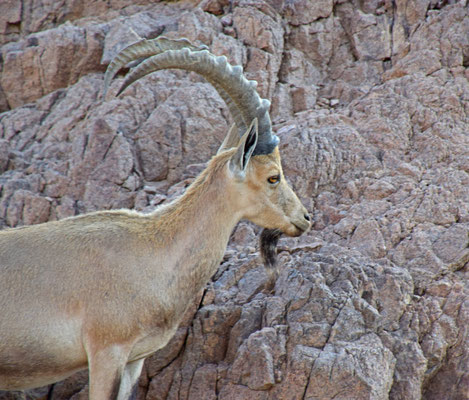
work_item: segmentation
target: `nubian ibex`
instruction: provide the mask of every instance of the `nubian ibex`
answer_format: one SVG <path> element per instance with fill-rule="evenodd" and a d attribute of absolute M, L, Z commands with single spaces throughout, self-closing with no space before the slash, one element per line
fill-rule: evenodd
<path fill-rule="evenodd" d="M 271 104 L 256 93 L 256 82 L 244 78 L 241 67 L 232 67 L 224 57 L 215 57 L 204 48 L 191 45 L 188 41 L 158 38 L 138 42 L 122 50 L 110 64 L 104 78 L 105 92 L 117 71 L 134 60 L 146 59 L 129 72 L 119 92 L 138 79 L 159 69 L 176 68 L 197 72 L 213 85 L 226 103 L 235 121 L 217 153 L 181 197 L 147 214 L 126 210 L 102 211 L 0 232 L 0 389 L 20 390 L 54 383 L 82 369 L 89 368 L 89 391 L 91 400 L 128 399 L 137 381 L 145 358 L 167 344 L 175 332 L 188 306 L 215 272 L 222 259 L 231 233 L 238 221 L 245 218 L 275 233 L 264 237 L 277 241 L 279 231 L 291 236 L 299 236 L 310 228 L 310 216 L 284 178 L 278 148 L 278 138 L 273 134 L 268 110 Z"/>

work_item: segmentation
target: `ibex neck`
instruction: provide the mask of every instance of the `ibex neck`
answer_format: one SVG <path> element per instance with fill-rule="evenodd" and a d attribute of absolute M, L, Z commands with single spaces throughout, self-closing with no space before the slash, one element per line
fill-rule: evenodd
<path fill-rule="evenodd" d="M 177 230 L 182 237 L 186 237 L 192 243 L 197 243 L 206 242 L 210 243 L 215 247 L 218 242 L 222 242 L 225 248 L 230 235 L 234 227 L 241 217 L 241 215 L 233 206 L 223 186 L 214 184 L 205 186 L 206 185 L 197 186 L 197 183 L 187 191 L 180 199 L 176 200 L 172 206 L 172 221 L 178 228 Z"/>
<path fill-rule="evenodd" d="M 210 239 L 211 240 L 226 238 L 226 242 L 232 230 L 241 217 L 241 213 L 237 210 L 235 205 L 231 200 L 226 188 L 223 171 L 224 163 L 211 163 L 197 178 L 181 197 L 162 209 L 159 218 L 163 225 L 170 225 L 172 234 L 176 234 L 183 237 L 188 236 L 191 242 Z"/>
<path fill-rule="evenodd" d="M 200 291 L 215 272 L 224 254 L 231 233 L 241 216 L 231 200 L 224 181 L 222 171 L 211 170 L 209 166 L 188 189 L 182 197 L 162 209 L 157 218 L 160 223 L 160 229 L 167 235 L 166 244 L 171 250 L 171 256 L 168 267 L 168 283 L 170 290 L 174 295 L 173 300 L 185 305 Z"/>

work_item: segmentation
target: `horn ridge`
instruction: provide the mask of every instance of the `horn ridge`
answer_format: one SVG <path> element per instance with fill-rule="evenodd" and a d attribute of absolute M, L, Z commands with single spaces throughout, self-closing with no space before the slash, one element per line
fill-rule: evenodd
<path fill-rule="evenodd" d="M 257 110 L 261 104 L 261 100 L 257 92 L 249 83 L 249 82 L 240 72 L 242 68 L 232 67 L 228 62 L 221 68 L 214 55 L 206 50 L 200 51 L 193 51 L 187 48 L 179 50 L 170 50 L 150 57 L 134 68 L 126 77 L 122 85 L 117 94 L 118 96 L 129 86 L 137 80 L 150 73 L 160 70 L 174 68 L 192 71 L 198 73 L 206 79 L 218 92 L 227 105 L 239 130 L 241 136 L 254 118 L 258 117 Z"/>
<path fill-rule="evenodd" d="M 278 143 L 278 138 L 272 134 L 272 129 L 269 114 L 270 101 L 266 99 L 261 99 L 257 91 L 257 82 L 248 80 L 243 76 L 243 67 L 230 65 L 225 56 L 216 56 L 210 53 L 206 47 L 195 47 L 186 39 L 179 40 L 176 45 L 172 40 L 165 38 L 158 38 L 151 41 L 143 40 L 129 46 L 116 56 L 115 60 L 109 66 L 105 76 L 105 89 L 120 68 L 129 62 L 146 56 L 146 59 L 130 71 L 125 78 L 117 94 L 121 94 L 127 87 L 140 78 L 153 72 L 164 69 L 181 69 L 196 72 L 206 79 L 215 89 L 226 103 L 241 136 L 254 119 L 258 117 L 259 129 L 259 135 L 258 144 L 253 154 L 269 154 Z"/>
<path fill-rule="evenodd" d="M 105 73 L 103 97 L 105 97 L 111 81 L 121 68 L 130 62 L 143 58 L 146 58 L 170 50 L 188 48 L 196 50 L 203 50 L 208 48 L 204 45 L 198 46 L 193 45 L 190 41 L 184 38 L 180 39 L 169 39 L 163 36 L 153 39 L 142 39 L 122 49 L 109 64 Z"/>

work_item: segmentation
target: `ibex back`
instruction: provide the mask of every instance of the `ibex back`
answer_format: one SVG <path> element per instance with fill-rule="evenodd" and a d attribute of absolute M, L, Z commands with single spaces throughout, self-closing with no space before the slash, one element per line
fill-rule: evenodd
<path fill-rule="evenodd" d="M 140 374 L 145 357 L 165 346 L 175 332 L 187 307 L 215 272 L 222 258 L 232 231 L 239 219 L 247 219 L 265 228 L 279 230 L 290 236 L 298 236 L 310 227 L 310 217 L 283 177 L 276 135 L 272 135 L 267 101 L 259 99 L 254 83 L 243 78 L 240 67 L 231 67 L 224 57 L 216 57 L 184 40 L 174 41 L 160 38 L 152 40 L 143 40 L 123 50 L 110 65 L 105 77 L 105 89 L 119 69 L 130 61 L 144 57 L 149 58 L 131 72 L 124 83 L 124 88 L 138 78 L 161 68 L 182 68 L 196 71 L 214 85 L 232 112 L 235 123 L 220 148 L 207 167 L 180 198 L 147 214 L 124 210 L 97 212 L 38 225 L 0 231 L 0 388 L 10 390 L 33 388 L 58 381 L 81 369 L 89 368 L 90 377 L 90 400 L 127 399 L 131 394 Z"/>

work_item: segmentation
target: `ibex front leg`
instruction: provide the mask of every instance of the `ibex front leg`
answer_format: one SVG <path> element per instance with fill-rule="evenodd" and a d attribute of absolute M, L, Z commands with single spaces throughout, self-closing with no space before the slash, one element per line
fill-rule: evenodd
<path fill-rule="evenodd" d="M 130 350 L 127 346 L 117 345 L 111 345 L 106 347 L 93 349 L 88 352 L 89 374 L 89 396 L 90 400 L 106 400 L 127 399 L 119 395 Z M 125 395 L 130 395 L 130 393 Z"/>
<path fill-rule="evenodd" d="M 125 400 L 132 399 L 136 398 L 137 387 L 139 378 L 141 374 L 142 369 L 145 359 L 141 359 L 127 364 L 124 371 L 121 381 L 121 384 L 119 392 L 118 400 Z"/>

